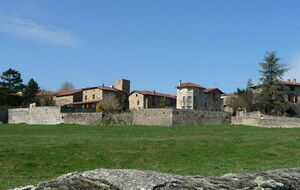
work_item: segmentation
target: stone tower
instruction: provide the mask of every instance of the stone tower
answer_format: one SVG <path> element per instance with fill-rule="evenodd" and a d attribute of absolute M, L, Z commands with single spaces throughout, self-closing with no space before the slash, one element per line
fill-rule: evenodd
<path fill-rule="evenodd" d="M 121 90 L 127 93 L 128 95 L 130 92 L 130 80 L 123 79 L 119 79 L 115 81 L 115 88 L 119 90 Z"/>

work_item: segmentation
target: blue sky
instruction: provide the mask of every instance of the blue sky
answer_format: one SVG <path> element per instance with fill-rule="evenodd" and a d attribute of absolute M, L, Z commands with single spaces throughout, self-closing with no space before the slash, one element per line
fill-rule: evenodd
<path fill-rule="evenodd" d="M 131 79 L 132 90 L 154 90 L 167 93 L 175 93 L 175 88 L 179 80 L 196 83 L 208 88 L 217 87 L 226 92 L 232 92 L 238 87 L 245 87 L 247 80 L 251 78 L 255 83 L 259 77 L 258 65 L 266 51 L 277 51 L 283 62 L 291 68 L 285 77 L 300 79 L 300 1 L 292 0 L 209 0 L 205 1 L 199 0 L 94 0 L 85 1 L 76 0 L 0 0 L 0 73 L 10 68 L 20 71 L 26 83 L 31 77 L 38 81 L 41 87 L 51 90 L 57 90 L 63 82 L 70 81 L 78 88 L 103 84 L 112 85 L 115 79 L 122 78 Z"/>

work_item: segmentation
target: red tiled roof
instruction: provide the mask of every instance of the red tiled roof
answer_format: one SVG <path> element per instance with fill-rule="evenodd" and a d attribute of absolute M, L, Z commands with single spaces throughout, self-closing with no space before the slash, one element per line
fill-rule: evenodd
<path fill-rule="evenodd" d="M 280 80 L 281 84 L 285 85 L 289 85 L 300 86 L 300 83 L 295 82 L 297 83 L 286 81 L 281 81 Z"/>
<path fill-rule="evenodd" d="M 279 82 L 283 85 L 287 85 L 300 86 L 300 83 L 295 82 L 297 83 L 290 81 L 281 81 Z M 262 85 L 260 84 L 258 85 L 251 86 L 251 88 L 255 88 L 254 89 L 259 87 Z"/>
<path fill-rule="evenodd" d="M 98 89 L 112 91 L 119 91 L 124 92 L 121 90 L 117 89 L 113 87 L 103 86 L 97 86 L 95 87 L 91 87 L 83 88 L 83 90 L 94 89 Z"/>
<path fill-rule="evenodd" d="M 170 98 L 174 98 L 175 100 L 176 96 L 177 95 L 170 94 L 166 94 L 153 91 L 133 91 L 131 94 L 135 92 L 145 95 L 160 96 Z"/>
<path fill-rule="evenodd" d="M 218 91 L 222 94 L 224 94 L 220 89 L 216 88 L 208 88 L 203 91 L 208 93 L 209 92 Z"/>
<path fill-rule="evenodd" d="M 101 101 L 98 100 L 95 100 L 91 101 L 84 101 L 71 103 L 74 105 L 86 104 L 91 103 L 97 103 Z"/>
<path fill-rule="evenodd" d="M 72 95 L 83 90 L 79 89 L 74 89 L 76 90 L 62 91 L 61 91 L 53 93 L 53 95 L 60 96 Z"/>
<path fill-rule="evenodd" d="M 188 83 L 183 83 L 178 86 L 177 87 L 177 88 L 192 87 L 196 88 L 205 89 L 204 87 L 190 82 L 186 82 Z"/>
<path fill-rule="evenodd" d="M 117 92 L 118 91 L 126 93 L 123 91 L 112 87 L 102 86 L 97 86 L 95 87 L 88 87 L 80 89 L 71 90 L 67 91 L 63 91 L 55 92 L 52 94 L 58 96 L 63 96 L 72 95 L 76 93 L 84 90 L 93 89 L 99 89 L 104 90 L 113 91 Z"/>
<path fill-rule="evenodd" d="M 102 90 L 116 91 L 123 91 L 112 87 L 102 86 L 97 87 Z"/>

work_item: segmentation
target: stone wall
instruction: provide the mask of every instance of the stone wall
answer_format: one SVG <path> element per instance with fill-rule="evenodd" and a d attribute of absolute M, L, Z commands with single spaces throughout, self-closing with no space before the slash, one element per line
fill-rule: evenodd
<path fill-rule="evenodd" d="M 3 123 L 7 123 L 8 116 L 8 112 L 7 109 L 1 108 L 0 109 L 0 124 Z"/>
<path fill-rule="evenodd" d="M 228 113 L 224 112 L 210 111 L 190 110 L 173 110 L 172 113 L 172 125 L 176 126 L 185 125 L 200 125 L 219 124 L 230 124 L 231 122 L 231 117 Z"/>
<path fill-rule="evenodd" d="M 284 117 L 277 117 L 273 116 L 265 115 L 259 112 L 250 112 L 252 113 L 248 113 L 232 118 L 232 124 L 238 124 L 255 126 L 259 127 L 276 128 L 300 128 L 300 118 Z"/>
<path fill-rule="evenodd" d="M 120 125 L 126 125 L 124 126 L 132 125 L 133 123 L 133 116 L 132 112 L 122 112 L 118 113 L 105 113 L 103 114 L 103 118 L 101 124 L 103 126 L 108 126 L 115 125 L 113 126 Z"/>
<path fill-rule="evenodd" d="M 156 126 L 154 125 L 161 126 L 172 126 L 172 114 L 173 110 L 171 109 L 139 109 L 137 110 L 132 110 L 132 116 L 133 124 L 136 125 L 149 125 Z"/>
<path fill-rule="evenodd" d="M 102 120 L 103 116 L 102 112 L 98 112 L 96 113 L 63 113 L 62 115 L 63 119 L 63 123 L 66 124 L 72 124 L 89 125 L 100 125 L 100 124 Z"/>
<path fill-rule="evenodd" d="M 23 123 L 30 124 L 58 124 L 63 123 L 63 121 L 59 106 L 50 106 L 48 107 L 39 107 L 25 108 L 9 109 L 8 112 L 8 123 L 13 124 Z"/>
<path fill-rule="evenodd" d="M 144 109 L 132 110 L 131 112 L 113 113 L 108 114 L 98 113 L 61 113 L 61 107 L 57 106 L 51 107 L 35 107 L 29 108 L 9 109 L 8 114 L 8 123 L 13 124 L 25 123 L 28 124 L 58 124 L 62 123 L 69 124 L 94 125 L 139 125 L 162 126 L 170 126 L 193 125 L 224 124 L 230 124 L 230 116 L 224 112 L 218 112 L 194 110 L 161 109 Z"/>
<path fill-rule="evenodd" d="M 219 124 L 231 124 L 231 119 L 230 115 L 224 112 L 217 112 L 207 111 L 193 110 L 171 109 L 141 109 L 139 110 L 132 110 L 133 114 L 133 125 L 147 125 L 170 126 L 193 125 L 198 125 Z"/>
<path fill-rule="evenodd" d="M 68 124 L 94 125 L 99 125 L 102 120 L 102 113 L 61 113 L 61 107 L 59 106 L 51 106 L 47 107 L 39 107 L 25 108 L 9 109 L 8 112 L 8 123 L 13 124 L 18 124 L 22 123 L 29 124 L 59 124 L 63 123 Z"/>

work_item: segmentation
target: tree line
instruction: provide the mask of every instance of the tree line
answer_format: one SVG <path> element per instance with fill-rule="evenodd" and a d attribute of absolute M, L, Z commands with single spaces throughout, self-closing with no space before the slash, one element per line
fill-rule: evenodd
<path fill-rule="evenodd" d="M 13 107 L 27 107 L 32 103 L 37 103 L 43 105 L 49 105 L 53 104 L 53 100 L 44 93 L 45 94 L 38 94 L 42 91 L 38 84 L 34 79 L 30 79 L 25 85 L 22 80 L 21 73 L 11 68 L 2 73 L 0 77 L 0 106 L 8 108 Z"/>

